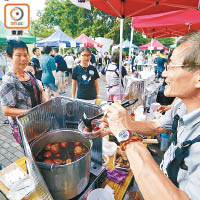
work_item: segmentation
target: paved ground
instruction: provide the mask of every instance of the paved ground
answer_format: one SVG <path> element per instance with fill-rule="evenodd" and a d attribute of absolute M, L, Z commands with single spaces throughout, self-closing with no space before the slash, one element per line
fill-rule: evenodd
<path fill-rule="evenodd" d="M 16 142 L 11 133 L 11 130 L 8 124 L 4 124 L 4 121 L 7 119 L 2 113 L 0 109 L 0 164 L 4 167 L 8 166 L 8 165 L 17 160 L 23 156 L 24 156 L 23 150 L 20 145 Z M 100 79 L 99 83 L 101 99 L 106 101 L 107 99 L 107 97 L 105 85 Z M 68 85 L 65 96 L 71 97 L 71 85 Z"/>

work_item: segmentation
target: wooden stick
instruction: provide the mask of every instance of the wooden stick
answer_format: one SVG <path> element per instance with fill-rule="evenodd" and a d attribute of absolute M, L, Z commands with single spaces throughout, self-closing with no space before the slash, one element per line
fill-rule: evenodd
<path fill-rule="evenodd" d="M 150 144 L 157 144 L 158 142 L 158 140 L 156 139 L 143 139 L 143 143 Z"/>

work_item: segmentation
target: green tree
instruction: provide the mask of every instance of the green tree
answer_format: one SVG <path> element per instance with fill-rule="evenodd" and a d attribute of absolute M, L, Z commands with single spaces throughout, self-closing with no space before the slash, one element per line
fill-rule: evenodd
<path fill-rule="evenodd" d="M 38 12 L 39 19 L 31 22 L 31 26 L 29 30 L 31 34 L 41 38 L 46 37 L 53 33 L 55 31 L 54 28 L 55 26 L 59 26 L 62 31 L 74 38 L 79 36 L 81 33 L 85 33 L 85 34 L 94 38 L 97 37 L 105 37 L 114 40 L 114 44 L 118 44 L 120 41 L 120 20 L 97 9 L 92 6 L 91 11 L 83 8 L 78 7 L 74 5 L 68 0 L 46 0 L 46 6 L 43 12 Z M 143 38 L 141 34 L 136 31 L 134 31 L 133 43 L 139 46 L 150 41 L 150 38 Z M 128 39 L 130 40 L 131 28 L 131 18 L 127 19 L 124 19 L 124 29 L 123 40 Z M 173 44 L 173 39 L 169 39 L 165 38 L 166 39 L 159 39 L 163 44 L 168 45 Z"/>

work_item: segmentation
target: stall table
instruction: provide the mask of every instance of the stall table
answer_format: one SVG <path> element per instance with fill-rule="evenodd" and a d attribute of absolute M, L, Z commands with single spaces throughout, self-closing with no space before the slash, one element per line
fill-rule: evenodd
<path fill-rule="evenodd" d="M 127 177 L 126 177 L 124 182 L 120 184 L 118 184 L 114 182 L 107 179 L 105 181 L 102 185 L 102 189 L 103 188 L 108 184 L 114 191 L 115 200 L 122 200 L 130 184 L 133 177 L 132 171 L 130 170 Z M 25 161 L 25 157 L 23 157 L 21 158 L 15 162 L 18 166 L 20 166 L 26 173 L 27 171 Z M 106 167 L 110 169 L 113 169 L 113 156 L 111 156 L 109 157 L 109 161 L 106 166 Z M 38 194 L 35 191 L 34 195 L 33 193 L 29 199 L 30 200 L 38 200 L 40 199 Z M 6 194 L 8 193 L 8 189 L 0 182 L 0 189 Z"/>
<path fill-rule="evenodd" d="M 118 184 L 110 180 L 106 179 L 104 183 L 102 184 L 102 188 L 104 188 L 107 184 L 114 190 L 114 194 L 115 200 L 122 200 L 129 186 L 130 185 L 133 178 L 133 174 L 131 170 L 130 170 L 124 182 L 120 184 Z M 113 168 L 114 170 L 113 163 L 114 156 L 110 156 L 109 158 L 109 162 L 107 163 L 106 167 L 112 170 Z"/>

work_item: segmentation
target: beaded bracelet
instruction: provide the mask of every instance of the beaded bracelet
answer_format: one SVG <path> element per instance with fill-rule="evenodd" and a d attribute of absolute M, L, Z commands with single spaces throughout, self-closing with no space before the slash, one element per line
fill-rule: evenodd
<path fill-rule="evenodd" d="M 125 151 L 126 147 L 129 143 L 138 141 L 142 141 L 144 140 L 140 137 L 136 136 L 128 140 L 121 143 L 120 146 L 121 150 L 124 151 Z"/>

